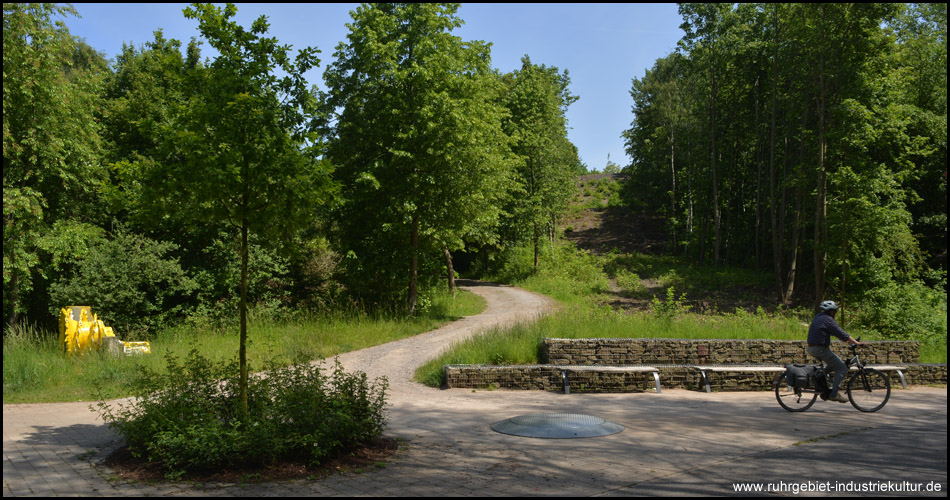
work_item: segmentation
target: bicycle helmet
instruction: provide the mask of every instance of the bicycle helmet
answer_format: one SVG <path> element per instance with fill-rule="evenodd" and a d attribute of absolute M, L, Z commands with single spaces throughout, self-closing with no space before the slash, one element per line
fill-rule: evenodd
<path fill-rule="evenodd" d="M 839 307 L 834 301 L 828 300 L 820 303 L 820 309 L 826 312 L 831 311 L 835 311 L 839 309 Z"/>

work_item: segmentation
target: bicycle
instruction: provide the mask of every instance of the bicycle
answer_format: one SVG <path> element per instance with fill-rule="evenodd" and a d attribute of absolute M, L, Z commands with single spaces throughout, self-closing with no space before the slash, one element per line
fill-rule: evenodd
<path fill-rule="evenodd" d="M 857 371 L 850 375 L 846 381 L 845 390 L 851 405 L 863 412 L 875 412 L 883 408 L 889 399 L 891 391 L 889 378 L 882 372 L 868 367 L 860 358 L 855 345 L 850 345 L 852 357 L 844 362 L 849 370 L 853 366 L 857 366 Z M 774 382 L 776 399 L 783 408 L 791 412 L 801 412 L 810 408 L 820 395 L 824 401 L 830 392 L 830 383 L 823 363 L 808 366 L 814 373 L 809 377 L 805 387 L 796 387 L 786 380 L 787 372 L 779 373 Z"/>

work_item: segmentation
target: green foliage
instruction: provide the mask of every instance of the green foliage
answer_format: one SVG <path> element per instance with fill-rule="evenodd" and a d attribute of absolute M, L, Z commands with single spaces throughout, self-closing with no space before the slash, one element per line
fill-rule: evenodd
<path fill-rule="evenodd" d="M 512 150 L 519 158 L 517 170 L 519 185 L 508 202 L 506 210 L 511 216 L 506 222 L 507 240 L 517 244 L 526 241 L 533 243 L 535 254 L 534 268 L 539 268 L 538 255 L 542 237 L 553 230 L 552 226 L 567 207 L 574 193 L 574 177 L 576 172 L 577 150 L 568 140 L 566 112 L 569 105 L 578 99 L 568 91 L 570 79 L 566 70 L 561 74 L 558 68 L 532 64 L 527 55 L 522 58 L 522 69 L 502 78 L 508 88 L 503 100 L 509 114 L 504 121 L 504 130 L 512 139 Z"/>
<path fill-rule="evenodd" d="M 942 339 L 945 343 L 947 335 L 947 300 L 946 291 L 928 287 L 919 281 L 900 285 L 892 283 L 877 287 L 869 292 L 858 306 L 856 316 L 852 321 L 860 328 L 875 332 L 885 338 L 899 340 L 915 339 L 924 342 Z"/>
<path fill-rule="evenodd" d="M 152 211 L 182 213 L 190 220 L 208 220 L 218 224 L 227 223 L 240 234 L 241 281 L 238 314 L 240 325 L 239 361 L 242 379 L 242 393 L 246 393 L 247 300 L 249 236 L 252 232 L 260 238 L 259 242 L 279 246 L 278 242 L 292 239 L 295 233 L 310 224 L 318 208 L 329 201 L 332 192 L 328 163 L 318 158 L 322 148 L 311 131 L 317 111 L 315 89 L 308 89 L 303 74 L 319 63 L 314 48 L 301 49 L 293 60 L 289 56 L 291 47 L 279 45 L 277 40 L 266 36 L 268 24 L 265 16 L 258 17 L 248 30 L 233 21 L 238 9 L 231 3 L 222 8 L 207 4 L 195 4 L 184 10 L 185 18 L 198 20 L 200 33 L 220 54 L 205 67 L 196 69 L 188 75 L 187 106 L 176 118 L 160 127 L 163 140 L 160 149 L 168 162 L 145 164 L 142 202 L 153 207 Z M 246 407 L 246 394 L 242 394 L 242 406 Z"/>
<path fill-rule="evenodd" d="M 635 297 L 643 295 L 646 291 L 646 288 L 638 275 L 626 269 L 621 269 L 616 274 L 616 281 L 621 290 L 621 294 L 628 297 Z"/>
<path fill-rule="evenodd" d="M 57 279 L 63 276 L 71 276 L 77 263 L 82 262 L 88 255 L 92 249 L 106 241 L 105 232 L 100 227 L 90 224 L 65 220 L 60 220 L 55 222 L 48 232 L 38 239 L 37 246 L 44 253 L 48 255 L 49 266 L 47 272 L 50 279 Z"/>
<path fill-rule="evenodd" d="M 876 287 L 907 284 L 931 276 L 930 270 L 946 271 L 946 7 L 941 4 L 681 4 L 685 35 L 677 52 L 659 60 L 642 78 L 635 78 L 630 92 L 635 107 L 632 127 L 623 134 L 632 163 L 626 170 L 631 179 L 624 193 L 627 203 L 666 214 L 671 248 L 698 263 L 731 264 L 771 270 L 776 298 L 787 305 L 795 299 L 817 303 L 828 293 L 856 301 Z"/>
<path fill-rule="evenodd" d="M 455 4 L 377 4 L 355 8 L 347 42 L 337 46 L 336 59 L 324 76 L 329 88 L 327 107 L 340 115 L 332 129 L 328 155 L 337 166 L 345 202 L 338 215 L 348 286 L 360 299 L 375 302 L 394 302 L 404 297 L 410 313 L 416 308 L 417 292 L 439 274 L 442 251 L 461 249 L 465 243 L 492 244 L 497 240 L 496 225 L 501 212 L 500 201 L 509 190 L 512 164 L 508 150 L 508 139 L 501 127 L 502 107 L 497 103 L 501 88 L 490 66 L 490 45 L 480 41 L 464 41 L 450 32 L 462 24 Z"/>
<path fill-rule="evenodd" d="M 625 271 L 636 273 L 643 280 L 652 280 L 664 287 L 673 286 L 690 294 L 697 294 L 707 290 L 719 290 L 733 288 L 767 287 L 772 277 L 769 274 L 735 266 L 700 266 L 693 264 L 687 258 L 665 255 L 655 255 L 636 253 L 623 253 L 615 250 L 603 257 L 603 266 L 608 275 L 617 276 Z"/>
<path fill-rule="evenodd" d="M 38 240 L 60 219 L 92 219 L 101 212 L 92 197 L 105 172 L 99 159 L 100 149 L 99 127 L 93 116 L 99 105 L 98 87 L 106 70 L 105 59 L 91 48 L 74 38 L 56 17 L 76 14 L 72 7 L 49 4 L 3 4 L 3 299 L 5 320 L 11 324 L 36 301 L 45 301 L 43 291 L 34 288 L 42 284 L 47 262 L 43 262 L 37 252 Z"/>
<path fill-rule="evenodd" d="M 669 322 L 675 317 L 688 311 L 691 307 L 682 303 L 686 301 L 686 294 L 684 293 L 677 298 L 675 294 L 674 286 L 669 286 L 666 291 L 666 298 L 662 301 L 654 296 L 651 302 L 651 308 L 654 314 L 660 319 Z"/>
<path fill-rule="evenodd" d="M 115 328 L 120 337 L 129 340 L 138 339 L 158 326 L 184 317 L 183 304 L 196 287 L 196 283 L 181 269 L 176 258 L 168 255 L 175 250 L 175 245 L 165 242 L 158 242 L 136 234 L 118 231 L 112 240 L 102 240 L 90 247 L 84 257 L 75 264 L 75 274 L 62 275 L 51 286 L 51 315 L 56 315 L 61 308 L 70 305 L 88 305 L 106 324 Z"/>
<path fill-rule="evenodd" d="M 233 258 L 240 253 L 240 242 L 232 238 L 222 238 L 214 241 L 201 252 L 206 262 L 211 264 L 194 270 L 195 280 L 198 284 L 197 294 L 198 304 L 191 316 L 192 322 L 214 328 L 232 322 L 235 317 L 234 312 L 239 309 L 241 280 L 242 275 L 240 262 Z M 258 320 L 278 320 L 292 314 L 294 281 L 287 258 L 282 257 L 275 249 L 260 245 L 257 238 L 250 235 L 248 246 L 247 293 L 248 303 L 252 305 Z"/>
<path fill-rule="evenodd" d="M 239 389 L 240 374 L 236 363 L 215 363 L 193 350 L 184 361 L 172 356 L 166 356 L 167 371 L 161 374 L 145 368 L 133 382 L 136 399 L 113 408 L 103 401 L 98 402 L 99 413 L 125 440 L 133 454 L 162 465 L 168 478 L 176 479 L 187 473 L 225 467 L 272 464 L 277 460 L 296 460 L 317 464 L 328 458 L 378 438 L 385 427 L 385 395 L 388 385 L 385 379 L 369 382 L 365 373 L 345 373 L 338 361 L 329 376 L 323 368 L 307 364 L 277 367 L 272 364 L 266 374 L 252 379 L 248 386 L 248 411 L 245 417 L 240 410 Z"/>
<path fill-rule="evenodd" d="M 532 247 L 526 246 L 517 246 L 505 250 L 497 262 L 498 269 L 489 271 L 491 280 L 515 284 L 553 297 L 559 300 L 571 302 L 608 289 L 609 284 L 597 257 L 585 251 L 579 250 L 572 244 L 565 242 L 560 242 L 550 245 L 546 245 L 541 249 L 539 270 L 535 272 Z"/>

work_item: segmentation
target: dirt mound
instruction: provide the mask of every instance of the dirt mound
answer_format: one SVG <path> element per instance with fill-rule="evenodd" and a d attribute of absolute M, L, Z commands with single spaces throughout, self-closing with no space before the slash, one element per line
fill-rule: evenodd
<path fill-rule="evenodd" d="M 597 255 L 604 255 L 616 250 L 622 254 L 669 255 L 669 238 L 666 218 L 653 212 L 621 206 L 617 203 L 622 183 L 626 180 L 624 174 L 591 174 L 577 178 L 577 194 L 568 213 L 562 223 L 564 238 L 572 242 L 579 248 Z M 713 289 L 704 289 L 696 287 L 678 287 L 677 292 L 689 292 L 685 304 L 690 306 L 694 312 L 711 313 L 718 311 L 733 311 L 738 307 L 753 311 L 760 307 L 771 311 L 777 306 L 770 289 L 759 286 L 748 285 Z M 650 310 L 653 297 L 664 300 L 665 290 L 658 278 L 659 272 L 637 270 L 643 289 L 634 295 L 624 294 L 615 279 L 610 280 L 610 288 L 603 303 L 616 309 L 633 310 Z"/>
<path fill-rule="evenodd" d="M 599 255 L 616 249 L 623 253 L 637 253 L 655 254 L 664 253 L 669 238 L 665 235 L 666 219 L 656 214 L 633 210 L 627 207 L 612 205 L 610 201 L 612 194 L 618 191 L 626 176 L 622 174 L 591 174 L 578 177 L 576 184 L 578 188 L 578 194 L 573 203 L 574 208 L 564 220 L 561 226 L 565 231 L 563 236 L 580 248 Z"/>

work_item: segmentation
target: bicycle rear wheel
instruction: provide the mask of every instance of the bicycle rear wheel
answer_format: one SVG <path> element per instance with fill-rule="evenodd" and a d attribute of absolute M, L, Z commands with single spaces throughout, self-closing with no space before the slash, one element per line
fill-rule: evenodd
<path fill-rule="evenodd" d="M 812 406 L 816 400 L 818 395 L 817 392 L 798 389 L 789 386 L 786 380 L 786 376 L 783 372 L 774 381 L 776 399 L 781 406 L 788 411 L 793 412 L 801 412 L 806 410 Z"/>
<path fill-rule="evenodd" d="M 882 408 L 888 400 L 891 392 L 889 378 L 883 373 L 874 369 L 865 369 L 852 375 L 848 381 L 846 391 L 851 404 L 857 409 L 863 412 L 875 412 Z"/>

